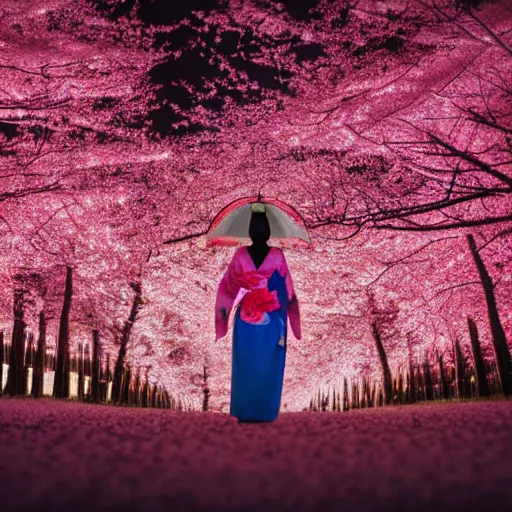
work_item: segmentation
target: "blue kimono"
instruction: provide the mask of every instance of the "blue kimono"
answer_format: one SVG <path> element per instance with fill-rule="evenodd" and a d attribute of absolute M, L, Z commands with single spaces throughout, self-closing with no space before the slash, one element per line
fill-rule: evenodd
<path fill-rule="evenodd" d="M 286 355 L 287 321 L 290 314 L 290 324 L 296 338 L 300 340 L 300 319 L 297 300 L 294 294 L 292 281 L 282 251 L 273 247 L 260 267 L 256 269 L 245 246 L 238 250 L 219 286 L 216 305 L 216 320 L 217 340 L 227 332 L 227 316 L 240 289 L 267 297 L 272 294 L 273 299 L 271 308 L 263 313 L 259 310 L 251 317 L 251 306 L 245 296 L 237 307 L 234 319 L 232 355 L 231 394 L 230 414 L 242 421 L 274 421 L 279 413 Z M 244 311 L 245 303 L 249 304 Z"/>

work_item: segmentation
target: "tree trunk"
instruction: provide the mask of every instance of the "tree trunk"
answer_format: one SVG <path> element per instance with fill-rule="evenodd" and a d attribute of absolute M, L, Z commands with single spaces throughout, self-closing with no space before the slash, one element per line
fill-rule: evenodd
<path fill-rule="evenodd" d="M 467 396 L 466 366 L 458 338 L 455 342 L 456 366 L 455 364 L 456 372 L 456 384 L 457 394 L 459 398 L 463 398 Z"/>
<path fill-rule="evenodd" d="M 432 378 L 428 356 L 426 356 L 423 365 L 423 370 L 425 386 L 425 397 L 427 401 L 433 399 L 433 393 Z"/>
<path fill-rule="evenodd" d="M 92 370 L 90 344 L 86 342 L 84 352 L 84 383 L 89 376 L 88 383 L 88 389 L 86 394 L 86 398 L 90 401 L 92 389 Z"/>
<path fill-rule="evenodd" d="M 401 369 L 399 369 L 398 388 L 398 403 L 403 404 L 405 400 L 404 399 L 404 382 L 403 373 Z"/>
<path fill-rule="evenodd" d="M 146 408 L 149 406 L 149 384 L 146 379 L 143 387 L 142 394 L 141 403 L 141 407 Z"/>
<path fill-rule="evenodd" d="M 25 382 L 24 353 L 25 331 L 23 300 L 24 291 L 20 290 L 15 290 L 14 295 L 14 323 L 12 337 L 10 359 L 8 372 L 7 389 L 7 394 L 12 396 L 25 394 Z"/>
<path fill-rule="evenodd" d="M 83 343 L 78 343 L 78 370 L 77 368 L 78 375 L 78 398 L 83 401 L 85 392 L 85 381 L 84 358 L 84 354 Z"/>
<path fill-rule="evenodd" d="M 146 370 L 145 377 L 145 382 L 143 387 L 141 403 L 141 406 L 145 408 L 149 407 L 150 390 L 149 389 L 149 372 L 150 371 Z"/>
<path fill-rule="evenodd" d="M 37 351 L 36 353 L 33 377 L 32 394 L 33 398 L 41 398 L 43 393 L 44 379 L 44 359 L 46 351 L 46 320 L 44 311 L 41 311 L 39 315 L 39 327 Z"/>
<path fill-rule="evenodd" d="M 152 408 L 156 408 L 157 389 L 156 383 L 152 386 L 151 391 L 151 406 Z"/>
<path fill-rule="evenodd" d="M 417 382 L 415 376 L 415 370 L 413 364 L 412 359 L 409 359 L 409 403 L 413 403 L 417 402 Z"/>
<path fill-rule="evenodd" d="M 141 385 L 140 372 L 140 367 L 138 367 L 134 383 L 134 405 L 138 407 L 142 406 L 141 405 L 140 401 L 141 397 L 140 389 Z"/>
<path fill-rule="evenodd" d="M 424 377 L 420 362 L 418 362 L 416 369 L 416 379 L 418 391 L 418 401 L 424 401 L 425 399 L 425 394 Z"/>
<path fill-rule="evenodd" d="M 392 390 L 392 379 L 391 374 L 387 360 L 387 358 L 380 336 L 376 322 L 372 322 L 372 327 L 374 338 L 376 343 L 379 356 L 382 368 L 383 373 L 384 395 L 384 400 L 386 405 L 391 404 Z"/>
<path fill-rule="evenodd" d="M 499 315 L 494 292 L 494 285 L 481 258 L 476 246 L 473 236 L 470 233 L 467 237 L 470 249 L 478 270 L 485 295 L 487 305 L 487 309 L 492 335 L 493 344 L 496 357 L 501 388 L 505 395 L 512 395 L 512 360 L 506 337 Z"/>
<path fill-rule="evenodd" d="M 66 272 L 66 279 L 64 299 L 60 320 L 59 328 L 57 352 L 57 357 L 55 375 L 55 381 L 53 395 L 56 398 L 69 398 L 69 320 L 72 297 L 72 268 L 68 266 Z"/>
<path fill-rule="evenodd" d="M 121 337 L 119 351 L 115 366 L 112 393 L 112 401 L 115 403 L 119 402 L 121 395 L 121 387 L 124 363 L 128 344 L 133 326 L 140 308 L 142 300 L 142 292 L 140 283 L 131 283 L 131 286 L 135 293 L 129 317 L 124 325 Z"/>
<path fill-rule="evenodd" d="M 95 328 L 92 332 L 93 338 L 93 360 L 92 365 L 91 388 L 91 400 L 97 404 L 100 400 L 100 391 L 99 387 L 100 375 L 100 349 L 99 332 Z"/>
<path fill-rule="evenodd" d="M 2 396 L 3 392 L 3 366 L 5 358 L 4 339 L 4 332 L 0 330 L 0 396 Z"/>
<path fill-rule="evenodd" d="M 122 381 L 123 381 L 122 389 L 121 398 L 120 402 L 126 405 L 130 405 L 130 395 L 131 373 L 131 369 L 128 364 L 125 369 Z"/>
<path fill-rule="evenodd" d="M 203 368 L 203 400 L 202 409 L 204 412 L 208 411 L 209 407 L 210 390 L 208 384 L 209 373 L 208 370 L 208 366 L 205 364 Z"/>
<path fill-rule="evenodd" d="M 343 411 L 349 411 L 350 409 L 350 405 L 348 387 L 348 383 L 346 377 L 344 377 L 343 394 Z"/>
<path fill-rule="evenodd" d="M 440 377 L 442 397 L 446 401 L 449 397 L 449 387 L 444 366 L 443 357 L 441 354 L 438 354 L 438 360 Z"/>
<path fill-rule="evenodd" d="M 490 396 L 490 391 L 487 380 L 484 361 L 482 355 L 477 326 L 473 320 L 469 316 L 467 319 L 471 342 L 472 352 L 475 370 L 477 392 L 479 396 Z"/>
<path fill-rule="evenodd" d="M 350 407 L 353 409 L 359 408 L 359 402 L 357 394 L 357 390 L 356 383 L 353 382 L 352 385 L 352 394 Z"/>
<path fill-rule="evenodd" d="M 34 344 L 34 339 L 33 334 L 29 332 L 27 335 L 27 339 L 28 343 L 25 344 L 26 349 L 25 354 L 25 359 L 24 366 L 26 367 L 33 366 L 34 362 L 33 354 Z M 28 388 L 28 384 L 27 382 L 27 386 Z"/>
<path fill-rule="evenodd" d="M 369 380 L 370 379 L 365 376 L 363 382 L 363 394 L 362 398 L 363 402 L 363 407 L 370 407 L 370 385 Z"/>
<path fill-rule="evenodd" d="M 110 355 L 111 354 L 107 353 L 106 362 L 106 369 L 105 373 L 106 383 L 106 390 L 105 399 L 107 403 L 110 402 L 112 403 L 112 390 L 110 394 L 110 399 L 108 399 L 108 394 L 110 383 L 113 382 L 113 376 L 112 372 L 110 368 Z"/>

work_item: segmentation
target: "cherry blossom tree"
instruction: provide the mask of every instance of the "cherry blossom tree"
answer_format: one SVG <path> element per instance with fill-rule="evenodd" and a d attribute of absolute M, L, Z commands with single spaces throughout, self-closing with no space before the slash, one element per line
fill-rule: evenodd
<path fill-rule="evenodd" d="M 160 383 L 172 394 L 203 408 L 205 394 L 200 375 L 208 374 L 208 408 L 221 411 L 229 396 L 230 341 L 212 345 L 215 290 L 232 253 L 231 249 L 206 246 L 204 236 L 214 215 L 227 203 L 242 196 L 276 197 L 293 205 L 302 214 L 314 241 L 310 247 L 283 245 L 300 297 L 305 337 L 300 343 L 290 340 L 283 403 L 291 409 L 302 409 L 317 386 L 342 388 L 344 377 L 382 378 L 381 359 L 372 324 L 376 325 L 390 374 L 428 352 L 449 350 L 454 339 L 469 347 L 468 316 L 478 329 L 485 359 L 501 353 L 506 376 L 512 323 L 510 303 L 510 195 L 512 190 L 510 152 L 510 11 L 505 2 L 447 1 L 378 2 L 366 0 L 255 3 L 250 1 L 192 2 L 170 8 L 167 1 L 34 0 L 14 3 L 1 1 L 0 40 L 0 329 L 22 352 L 24 330 L 38 331 L 42 311 L 48 336 L 58 339 L 68 272 L 72 272 L 72 298 L 68 308 L 69 340 L 61 336 L 62 347 L 87 341 L 97 331 L 104 353 L 117 358 L 117 395 L 122 364 L 146 371 L 151 384 Z M 387 332 L 378 311 L 394 303 L 393 329 Z"/>

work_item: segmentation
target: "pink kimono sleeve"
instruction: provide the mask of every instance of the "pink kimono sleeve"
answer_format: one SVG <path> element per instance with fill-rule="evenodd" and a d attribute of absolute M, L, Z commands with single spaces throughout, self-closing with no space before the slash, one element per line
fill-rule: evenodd
<path fill-rule="evenodd" d="M 280 270 L 280 274 L 285 277 L 285 281 L 288 297 L 288 301 L 287 312 L 291 328 L 296 339 L 301 340 L 301 333 L 300 314 L 298 300 L 295 293 L 291 276 L 283 252 L 282 257 L 283 257 Z"/>
<path fill-rule="evenodd" d="M 227 270 L 222 279 L 219 285 L 217 293 L 215 309 L 215 319 L 216 341 L 226 335 L 228 328 L 228 320 L 229 314 L 240 288 L 238 283 L 236 266 L 237 268 L 238 250 L 229 265 Z M 226 311 L 224 316 L 221 312 L 221 308 Z"/>

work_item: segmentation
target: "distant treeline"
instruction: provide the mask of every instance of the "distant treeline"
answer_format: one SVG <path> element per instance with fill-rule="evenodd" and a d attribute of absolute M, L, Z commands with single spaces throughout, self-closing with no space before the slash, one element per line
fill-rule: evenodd
<path fill-rule="evenodd" d="M 166 408 L 176 410 L 186 410 L 187 404 L 170 396 L 166 389 L 156 384 L 150 385 L 147 375 L 143 380 L 139 372 L 134 375 L 129 364 L 123 366 L 121 377 L 119 398 L 115 401 L 112 396 L 113 375 L 110 366 L 110 355 L 106 354 L 106 365 L 101 364 L 97 334 L 93 334 L 95 349 L 91 355 L 87 346 L 79 345 L 78 353 L 65 358 L 66 374 L 70 376 L 67 388 L 68 396 L 94 403 L 107 403 L 143 407 Z M 22 372 L 12 366 L 12 343 L 5 343 L 4 333 L 0 331 L 0 394 L 12 396 L 29 395 L 36 398 L 44 396 L 54 396 L 56 360 L 56 356 L 53 350 L 38 350 L 42 347 L 35 347 L 32 334 L 27 332 L 23 343 Z"/>
<path fill-rule="evenodd" d="M 28 302 L 27 297 L 31 289 L 30 281 L 19 276 L 16 281 L 19 285 L 14 289 L 13 326 L 10 343 L 4 341 L 4 332 L 0 331 L 0 395 L 17 396 L 31 395 L 36 398 L 46 395 L 58 398 L 69 398 L 74 396 L 78 399 L 96 403 L 101 403 L 186 410 L 193 408 L 187 400 L 171 396 L 163 386 L 149 383 L 147 372 L 143 380 L 138 369 L 134 376 L 130 366 L 126 361 L 126 354 L 133 327 L 142 304 L 142 290 L 140 282 L 130 282 L 133 293 L 132 303 L 129 314 L 116 338 L 119 348 L 112 373 L 110 366 L 110 355 L 106 353 L 106 363 L 102 365 L 100 335 L 98 329 L 92 329 L 92 354 L 80 344 L 78 354 L 70 355 L 70 315 L 73 293 L 73 268 L 68 266 L 66 270 L 64 297 L 59 323 L 55 350 L 47 350 L 47 322 L 44 309 L 39 312 L 37 347 L 25 321 L 25 310 Z M 206 365 L 202 377 L 203 400 L 202 409 L 208 411 L 210 392 L 207 384 L 208 374 Z M 8 365 L 5 386 L 4 365 Z"/>
<path fill-rule="evenodd" d="M 454 343 L 449 366 L 440 351 L 426 352 L 423 362 L 409 360 L 408 368 L 399 368 L 392 374 L 387 361 L 387 357 L 376 322 L 372 324 L 373 335 L 376 343 L 383 375 L 382 379 L 371 382 L 367 376 L 350 382 L 344 377 L 342 389 L 334 387 L 326 389 L 317 389 L 310 401 L 309 411 L 347 411 L 353 409 L 389 405 L 397 405 L 412 404 L 424 401 L 474 398 L 495 395 L 509 394 L 511 374 L 500 372 L 500 368 L 508 366 L 499 361 L 500 357 L 510 357 L 510 351 L 495 351 L 496 360 L 487 361 L 483 358 L 476 323 L 468 317 L 468 326 L 471 342 L 471 358 L 469 362 L 465 359 L 458 338 Z"/>

